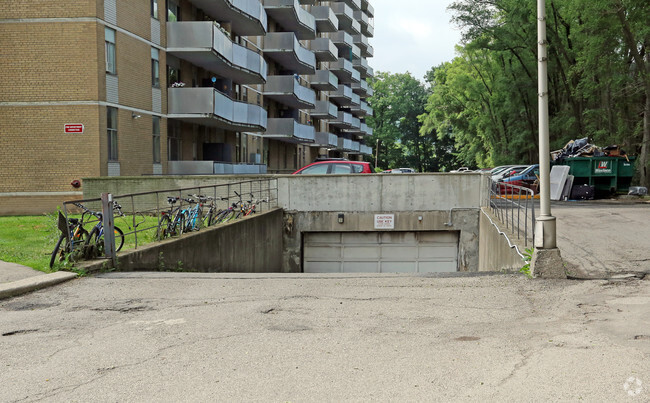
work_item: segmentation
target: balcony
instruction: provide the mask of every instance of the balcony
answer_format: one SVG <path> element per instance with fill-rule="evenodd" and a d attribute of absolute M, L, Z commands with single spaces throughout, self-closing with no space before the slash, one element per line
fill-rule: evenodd
<path fill-rule="evenodd" d="M 347 5 L 352 9 L 355 10 L 360 10 L 362 5 L 362 1 L 360 0 L 336 0 L 336 1 L 345 3 Z"/>
<path fill-rule="evenodd" d="M 367 93 L 367 97 L 373 97 L 374 93 L 374 89 L 372 87 L 368 86 Z M 370 67 L 369 70 L 372 70 Z"/>
<path fill-rule="evenodd" d="M 313 52 L 303 47 L 292 32 L 273 32 L 266 35 L 264 39 L 264 55 L 280 64 L 284 69 L 289 70 L 295 73 L 308 75 L 315 74 L 316 68 L 316 59 Z"/>
<path fill-rule="evenodd" d="M 354 105 L 350 107 L 350 112 L 354 115 L 358 117 L 363 117 L 367 115 L 369 109 L 368 104 L 364 101 L 360 101 L 360 105 Z"/>
<path fill-rule="evenodd" d="M 361 0 L 361 9 L 367 13 L 370 18 L 373 18 L 374 16 L 374 8 L 369 2 L 369 0 Z"/>
<path fill-rule="evenodd" d="M 372 148 L 366 145 L 362 144 L 360 144 L 360 153 L 364 155 L 373 155 Z"/>
<path fill-rule="evenodd" d="M 311 75 L 307 78 L 312 88 L 321 91 L 333 91 L 337 89 L 339 84 L 338 78 L 331 71 L 327 70 L 317 70 L 315 75 Z"/>
<path fill-rule="evenodd" d="M 270 118 L 268 121 L 268 126 L 264 136 L 266 138 L 276 139 L 285 142 L 305 144 L 312 143 L 315 141 L 315 128 L 310 125 L 305 125 L 298 122 L 292 118 Z"/>
<path fill-rule="evenodd" d="M 314 16 L 300 6 L 298 0 L 264 0 L 264 9 L 268 15 L 287 31 L 294 32 L 297 38 L 301 40 L 310 40 L 316 38 L 316 22 Z"/>
<path fill-rule="evenodd" d="M 187 122 L 234 131 L 263 132 L 267 127 L 267 112 L 260 106 L 243 102 L 236 101 L 224 94 L 210 87 L 205 88 L 168 88 L 168 118 L 175 119 Z"/>
<path fill-rule="evenodd" d="M 369 24 L 367 25 L 365 29 L 362 26 L 362 34 L 363 34 L 369 37 L 374 37 L 374 28 L 372 20 L 371 20 Z"/>
<path fill-rule="evenodd" d="M 315 137 L 315 141 L 312 145 L 314 146 L 328 148 L 334 148 L 338 147 L 338 137 L 334 134 L 326 132 L 316 132 Z"/>
<path fill-rule="evenodd" d="M 368 58 L 373 57 L 374 55 L 374 47 L 370 45 L 368 45 L 365 51 L 366 52 L 362 52 L 362 56 Z"/>
<path fill-rule="evenodd" d="M 208 21 L 204 22 L 167 22 L 167 52 L 173 55 L 221 76 L 229 78 L 238 83 L 245 84 L 263 84 L 267 78 L 267 65 L 262 55 L 235 43 L 213 22 Z"/>
<path fill-rule="evenodd" d="M 361 97 L 367 97 L 369 88 L 367 81 L 363 80 L 362 79 L 359 83 L 355 83 L 351 84 L 351 87 L 354 93 L 358 94 Z"/>
<path fill-rule="evenodd" d="M 317 39 L 310 41 L 310 46 L 316 57 L 317 61 L 322 62 L 330 62 L 338 60 L 338 49 L 329 38 L 317 38 Z"/>
<path fill-rule="evenodd" d="M 369 65 L 368 67 L 368 62 L 366 58 L 362 58 L 358 60 L 355 60 L 353 63 L 354 68 L 358 70 L 359 71 L 362 78 L 366 78 Z"/>
<path fill-rule="evenodd" d="M 360 34 L 361 35 L 354 35 L 353 38 L 353 43 L 359 47 L 360 49 L 362 54 L 367 53 L 368 49 L 369 45 L 370 46 L 368 38 L 364 35 Z"/>
<path fill-rule="evenodd" d="M 309 111 L 311 118 L 326 119 L 336 119 L 338 116 L 338 110 L 335 105 L 328 101 L 316 101 L 315 109 Z"/>
<path fill-rule="evenodd" d="M 373 134 L 373 129 L 369 127 L 366 123 L 362 123 L 360 126 L 360 130 L 365 134 L 363 135 L 372 136 Z"/>
<path fill-rule="evenodd" d="M 240 36 L 259 36 L 264 35 L 267 31 L 267 15 L 259 0 L 191 0 L 192 4 L 203 11 L 207 15 L 218 22 L 231 22 L 233 32 Z"/>
<path fill-rule="evenodd" d="M 329 95 L 330 100 L 334 102 L 340 106 L 360 105 L 360 97 L 352 91 L 351 87 L 344 85 L 339 85 L 337 91 L 331 91 Z"/>
<path fill-rule="evenodd" d="M 339 80 L 339 83 L 358 83 L 361 79 L 360 72 L 354 68 L 353 63 L 344 59 L 340 59 L 337 61 L 329 64 L 329 70 L 336 75 Z"/>
<path fill-rule="evenodd" d="M 361 26 L 359 22 L 354 18 L 354 13 L 352 9 L 347 4 L 340 2 L 335 3 L 331 3 L 331 7 L 339 21 L 339 30 L 344 31 L 352 35 L 357 35 L 361 33 Z"/>
<path fill-rule="evenodd" d="M 264 97 L 272 99 L 284 105 L 297 109 L 311 109 L 315 106 L 316 100 L 316 95 L 314 91 L 306 87 L 301 86 L 294 76 L 269 76 L 263 92 Z"/>
<path fill-rule="evenodd" d="M 369 77 L 374 77 L 374 69 L 372 67 L 368 66 L 365 79 L 366 78 Z M 374 90 L 373 93 L 374 95 Z M 368 95 L 371 96 L 373 95 Z"/>
<path fill-rule="evenodd" d="M 353 149 L 352 140 L 347 138 L 339 137 L 338 140 L 338 149 L 340 150 L 349 152 L 354 150 Z"/>
<path fill-rule="evenodd" d="M 338 31 L 338 32 L 327 35 L 338 49 L 340 55 L 347 59 L 351 59 L 347 56 L 352 56 L 351 58 L 360 58 L 361 52 L 359 48 L 354 44 L 354 40 L 352 36 L 346 32 L 342 31 Z"/>
<path fill-rule="evenodd" d="M 348 129 L 352 128 L 353 124 L 355 123 L 354 118 L 350 113 L 342 111 L 338 111 L 337 118 L 333 119 L 329 121 L 329 125 L 335 127 L 342 129 Z M 356 119 L 357 121 L 360 119 Z"/>
<path fill-rule="evenodd" d="M 357 141 L 352 141 L 351 144 L 351 151 L 354 152 L 359 152 L 360 150 L 360 143 Z"/>
<path fill-rule="evenodd" d="M 316 22 L 316 27 L 318 32 L 334 32 L 338 31 L 339 23 L 338 19 L 331 8 L 332 7 L 326 6 L 315 6 L 311 8 L 311 13 L 314 17 Z"/>

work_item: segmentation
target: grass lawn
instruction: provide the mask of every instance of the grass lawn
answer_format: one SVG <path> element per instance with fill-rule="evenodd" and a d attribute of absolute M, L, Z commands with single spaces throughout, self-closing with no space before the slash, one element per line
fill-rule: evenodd
<path fill-rule="evenodd" d="M 48 215 L 0 217 L 0 260 L 21 264 L 45 272 L 55 271 L 62 267 L 55 266 L 54 270 L 49 269 L 49 264 L 52 251 L 60 235 L 60 231 L 57 227 L 57 214 Z M 157 221 L 156 217 L 146 217 L 142 223 L 144 218 L 140 217 L 135 219 L 139 229 L 154 227 L 142 232 L 138 232 L 138 247 L 151 242 L 155 239 Z M 117 217 L 114 224 L 121 228 L 126 235 L 123 250 L 135 248 L 135 234 L 128 234 L 134 231 L 132 217 Z M 83 226 L 90 232 L 93 224 Z"/>

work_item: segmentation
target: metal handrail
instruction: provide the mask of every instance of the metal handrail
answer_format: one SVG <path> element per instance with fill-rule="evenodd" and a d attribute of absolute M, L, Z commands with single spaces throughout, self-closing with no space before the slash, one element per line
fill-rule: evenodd
<path fill-rule="evenodd" d="M 187 202 L 182 201 L 190 194 L 196 194 L 211 197 L 216 201 L 221 201 L 230 205 L 232 200 L 237 201 L 241 198 L 237 194 L 246 196 L 252 194 L 259 200 L 265 201 L 256 205 L 256 212 L 262 212 L 270 210 L 278 206 L 278 187 L 276 178 L 242 181 L 216 185 L 179 188 L 135 193 L 113 196 L 113 201 L 121 206 L 121 210 L 124 214 L 121 220 L 129 220 L 130 224 L 126 221 L 116 222 L 116 226 L 122 222 L 129 226 L 128 230 L 124 229 L 124 237 L 134 235 L 136 250 L 139 244 L 138 235 L 145 231 L 156 230 L 161 220 L 161 212 L 169 209 L 166 202 L 167 196 L 179 196 L 179 202 L 177 206 L 181 208 L 187 207 Z M 81 204 L 94 211 L 101 211 L 101 198 L 68 201 L 64 202 L 62 208 L 65 222 L 69 222 L 69 215 L 78 209 L 76 205 Z M 158 222 L 155 226 L 149 225 L 140 225 L 146 222 L 145 217 L 158 217 Z M 69 231 L 66 236 L 71 241 Z"/>
<path fill-rule="evenodd" d="M 534 199 L 535 193 L 532 189 L 514 185 L 504 182 L 499 182 L 489 181 L 490 185 L 489 193 L 490 197 L 489 205 L 492 212 L 499 221 L 519 239 L 523 239 L 525 247 L 528 247 L 528 243 L 533 241 L 535 236 L 535 204 Z"/>

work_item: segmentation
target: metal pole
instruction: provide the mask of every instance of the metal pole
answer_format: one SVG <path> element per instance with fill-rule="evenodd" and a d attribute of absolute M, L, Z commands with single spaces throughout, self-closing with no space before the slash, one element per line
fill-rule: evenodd
<path fill-rule="evenodd" d="M 113 216 L 113 195 L 109 193 L 102 193 L 101 198 L 103 217 L 104 245 L 105 253 L 107 258 L 111 259 L 112 264 L 112 268 L 117 268 L 117 263 L 115 249 L 115 236 Z"/>
<path fill-rule="evenodd" d="M 379 148 L 379 144 L 380 140 L 378 138 L 376 141 L 376 146 L 375 163 L 375 168 L 377 168 L 378 164 L 378 158 Z"/>
<path fill-rule="evenodd" d="M 546 17 L 545 0 L 537 0 L 538 26 L 538 64 L 539 128 L 539 154 L 540 176 L 540 215 L 535 223 L 537 227 L 535 241 L 535 248 L 550 249 L 556 248 L 556 222 L 555 217 L 551 216 L 550 199 L 550 157 L 549 134 L 549 121 L 548 102 L 549 98 L 547 73 L 548 67 L 546 25 Z"/>

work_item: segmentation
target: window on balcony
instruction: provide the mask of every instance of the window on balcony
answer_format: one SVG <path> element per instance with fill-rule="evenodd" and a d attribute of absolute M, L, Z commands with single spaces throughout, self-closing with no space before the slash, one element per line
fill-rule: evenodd
<path fill-rule="evenodd" d="M 118 157 L 117 118 L 117 109 L 112 107 L 107 107 L 107 138 L 108 158 L 109 162 L 114 162 L 118 161 Z"/>
<path fill-rule="evenodd" d="M 181 148 L 182 146 L 180 121 L 168 121 L 168 161 L 177 161 L 181 159 Z"/>
<path fill-rule="evenodd" d="M 161 163 L 161 148 L 160 143 L 161 139 L 160 130 L 160 117 L 156 116 L 153 116 L 153 128 L 152 132 L 153 138 L 153 163 Z"/>
<path fill-rule="evenodd" d="M 116 55 L 115 34 L 115 30 L 109 28 L 105 28 L 105 50 L 106 68 L 106 72 L 112 74 L 116 74 Z"/>
<path fill-rule="evenodd" d="M 157 19 L 158 19 L 158 0 L 151 0 L 151 17 Z"/>
<path fill-rule="evenodd" d="M 151 62 L 152 82 L 152 86 L 156 88 L 160 88 L 160 80 L 159 57 L 159 50 L 156 48 L 151 48 Z"/>
<path fill-rule="evenodd" d="M 167 21 L 172 22 L 181 21 L 180 14 L 180 8 L 176 1 L 169 0 L 168 2 L 167 17 Z"/>
<path fill-rule="evenodd" d="M 178 68 L 167 65 L 167 85 L 170 87 L 179 87 L 186 86 L 181 81 L 181 72 Z"/>

